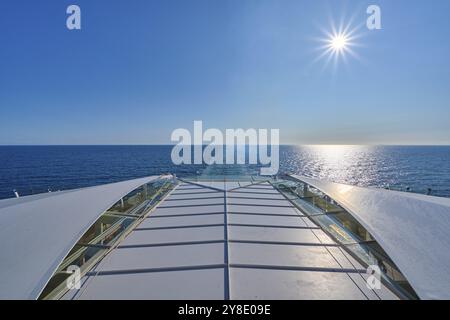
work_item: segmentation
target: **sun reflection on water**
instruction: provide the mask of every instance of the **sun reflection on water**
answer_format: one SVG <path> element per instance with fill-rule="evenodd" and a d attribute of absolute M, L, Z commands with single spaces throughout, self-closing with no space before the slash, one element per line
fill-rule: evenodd
<path fill-rule="evenodd" d="M 380 157 L 380 147 L 370 146 L 338 145 L 313 145 L 309 146 L 303 146 L 293 147 L 290 157 L 285 157 L 291 159 L 291 163 L 286 163 L 286 167 L 287 171 L 293 171 L 317 178 L 343 183 L 366 186 L 375 185 L 379 186 L 380 177 L 383 173 L 383 167 L 389 166 L 390 160 Z M 391 172 L 391 176 L 390 180 L 384 180 L 384 186 L 394 183 Z"/>

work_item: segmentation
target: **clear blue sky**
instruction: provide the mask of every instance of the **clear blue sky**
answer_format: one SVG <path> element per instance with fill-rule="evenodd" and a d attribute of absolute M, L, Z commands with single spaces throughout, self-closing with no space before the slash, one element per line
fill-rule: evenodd
<path fill-rule="evenodd" d="M 369 1 L 233 0 L 70 0 L 47 1 L 1 0 L 0 5 L 0 144 L 168 144 L 172 130 L 181 127 L 192 129 L 193 120 L 203 120 L 206 127 L 229 128 L 280 128 L 282 143 L 310 144 L 450 144 L 450 0 L 373 0 Z M 318 38 L 324 38 L 323 30 L 331 30 L 330 20 L 349 22 L 353 16 L 353 27 L 364 25 L 358 31 L 357 47 L 353 47 L 359 58 L 347 56 L 347 64 L 342 60 L 334 67 L 317 58 L 320 54 Z M 82 11 L 82 31 L 66 30 L 66 9 L 69 4 L 78 4 Z M 382 30 L 370 31 L 365 28 L 368 4 L 378 4 L 382 10 Z"/>

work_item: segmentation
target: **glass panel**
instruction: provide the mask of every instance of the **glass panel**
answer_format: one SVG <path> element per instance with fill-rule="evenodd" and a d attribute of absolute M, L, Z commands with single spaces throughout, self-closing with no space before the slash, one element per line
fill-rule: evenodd
<path fill-rule="evenodd" d="M 70 266 L 80 266 L 81 276 L 88 271 L 106 254 L 112 246 L 116 245 L 127 232 L 133 228 L 136 223 L 175 186 L 173 179 L 158 179 L 158 180 L 142 186 L 129 193 L 116 203 L 108 210 L 89 228 L 72 249 L 61 264 L 48 284 L 41 295 L 39 299 L 52 299 L 60 297 L 67 291 L 66 282 L 71 273 L 67 271 Z"/>
<path fill-rule="evenodd" d="M 348 230 L 355 235 L 362 241 L 374 241 L 374 240 L 370 233 L 352 216 L 346 212 L 345 211 L 341 211 L 341 212 L 333 214 L 333 217 L 341 223 L 344 228 Z"/>
<path fill-rule="evenodd" d="M 338 243 L 342 244 L 345 249 L 361 263 L 367 267 L 370 265 L 378 265 L 383 273 L 382 275 L 386 282 L 389 283 L 394 290 L 409 298 L 416 299 L 417 295 L 409 284 L 406 279 L 381 247 L 372 236 L 354 217 L 328 196 L 317 189 L 299 180 L 288 177 L 289 180 L 277 181 L 274 185 L 279 191 L 286 195 L 289 200 L 299 209 L 318 225 Z"/>
<path fill-rule="evenodd" d="M 356 243 L 360 240 L 355 237 L 349 232 L 339 224 L 331 217 L 326 215 L 319 215 L 317 216 L 311 216 L 311 219 L 335 239 L 338 243 L 347 244 Z"/>
<path fill-rule="evenodd" d="M 375 241 L 364 244 L 353 244 L 344 246 L 351 252 L 355 254 L 360 261 L 367 265 L 377 265 L 382 272 L 382 276 L 385 281 L 390 284 L 402 293 L 403 295 L 412 299 L 418 299 L 418 296 L 410 285 L 407 280 L 380 246 Z"/>
<path fill-rule="evenodd" d="M 315 206 L 311 202 L 306 199 L 298 198 L 294 199 L 291 199 L 292 202 L 297 205 L 299 209 L 307 215 L 310 216 L 319 215 L 323 215 L 324 213 L 321 209 Z"/>

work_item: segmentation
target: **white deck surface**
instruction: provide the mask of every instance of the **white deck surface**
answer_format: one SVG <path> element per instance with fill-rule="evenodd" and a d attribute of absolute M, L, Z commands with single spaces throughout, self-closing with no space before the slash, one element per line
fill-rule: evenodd
<path fill-rule="evenodd" d="M 266 183 L 237 189 L 238 183 L 208 183 L 194 185 L 184 182 L 140 225 L 92 271 L 83 280 L 81 290 L 71 290 L 64 299 L 381 299 L 396 299 L 394 295 L 384 287 L 376 292 L 366 288 L 365 270 L 270 185 Z"/>
<path fill-rule="evenodd" d="M 372 235 L 402 272 L 421 299 L 450 299 L 450 199 L 381 189 L 358 187 L 302 177 L 293 176 L 315 187 L 330 196 L 355 217 Z"/>
<path fill-rule="evenodd" d="M 79 239 L 94 222 L 109 208 L 117 201 L 131 191 L 142 185 L 158 178 L 158 176 L 150 177 L 81 189 L 50 193 L 0 201 L 0 252 L 2 257 L 0 261 L 0 299 L 36 299 L 63 260 Z"/>

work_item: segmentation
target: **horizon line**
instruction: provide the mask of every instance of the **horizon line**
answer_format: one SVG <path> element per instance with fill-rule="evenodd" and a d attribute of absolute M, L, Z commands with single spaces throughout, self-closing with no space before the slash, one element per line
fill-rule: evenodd
<path fill-rule="evenodd" d="M 179 144 L 0 144 L 0 147 L 37 147 L 66 146 L 70 147 L 71 146 L 175 146 Z M 331 144 L 327 143 L 319 144 L 297 144 L 283 143 L 278 146 L 297 146 L 301 147 L 320 146 L 369 146 L 373 147 L 382 146 L 414 146 L 418 147 L 435 146 L 450 146 L 450 142 L 449 144 Z M 257 146 L 259 145 L 241 144 L 235 144 L 235 146 Z M 195 144 L 191 144 L 191 146 L 198 146 Z M 202 146 L 206 146 L 209 144 L 202 144 Z M 224 143 L 222 146 L 226 146 Z"/>

